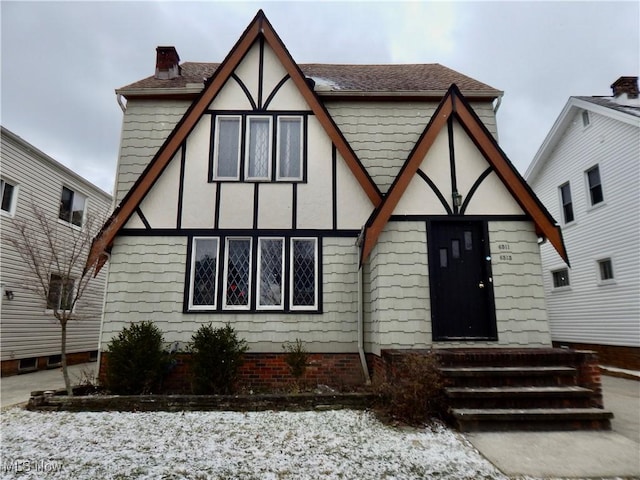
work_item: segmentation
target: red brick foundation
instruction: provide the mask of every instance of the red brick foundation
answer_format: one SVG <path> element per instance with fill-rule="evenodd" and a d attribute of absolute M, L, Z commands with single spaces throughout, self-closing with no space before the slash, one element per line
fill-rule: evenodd
<path fill-rule="evenodd" d="M 19 371 L 20 359 L 16 359 L 12 360 L 7 360 L 0 362 L 0 375 L 3 377 L 16 375 L 20 373 L 28 373 Z M 68 366 L 84 363 L 92 361 L 92 354 L 94 352 L 83 352 L 67 353 L 67 362 Z M 47 362 L 50 355 L 45 356 L 36 357 L 36 368 L 28 371 L 47 370 L 45 369 L 61 368 L 58 366 L 48 366 Z M 26 357 L 30 359 L 34 357 Z M 94 355 L 93 360 L 96 360 Z"/>
<path fill-rule="evenodd" d="M 297 383 L 299 387 L 314 387 L 318 385 L 325 385 L 339 390 L 350 389 L 364 384 L 364 377 L 358 353 L 313 353 L 309 354 L 309 364 L 303 377 L 298 381 L 291 375 L 289 368 L 285 361 L 286 355 L 282 353 L 247 353 L 244 357 L 244 363 L 240 370 L 237 388 L 242 391 L 253 390 L 257 392 L 282 390 L 292 388 Z M 183 393 L 188 393 L 192 390 L 191 385 L 189 361 L 190 354 L 180 353 L 175 356 L 173 365 L 163 384 L 163 389 L 168 392 Z M 99 380 L 104 383 L 108 362 L 108 353 L 102 353 L 99 371 Z"/>
<path fill-rule="evenodd" d="M 554 347 L 560 348 L 565 347 L 578 350 L 589 350 L 597 352 L 599 360 L 601 365 L 610 366 L 629 370 L 640 371 L 640 348 L 635 347 L 615 346 L 608 345 L 588 344 L 565 342 L 553 342 Z"/>

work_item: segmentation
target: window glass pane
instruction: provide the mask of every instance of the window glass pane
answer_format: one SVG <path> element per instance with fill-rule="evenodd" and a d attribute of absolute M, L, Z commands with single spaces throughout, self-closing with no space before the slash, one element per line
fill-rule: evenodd
<path fill-rule="evenodd" d="M 570 285 L 569 281 L 568 270 L 566 269 L 562 269 L 557 271 L 552 272 L 553 284 L 554 288 L 556 288 Z"/>
<path fill-rule="evenodd" d="M 194 265 L 192 293 L 192 305 L 197 306 L 207 305 L 208 306 L 215 306 L 216 300 L 217 267 L 218 245 L 218 239 L 195 239 L 194 244 Z"/>
<path fill-rule="evenodd" d="M 1 184 L 2 188 L 1 209 L 7 212 L 11 212 L 13 194 L 14 190 L 14 186 L 2 180 Z"/>
<path fill-rule="evenodd" d="M 572 199 L 571 195 L 570 184 L 561 185 L 560 189 L 563 212 L 564 223 L 568 223 L 574 220 L 574 215 L 572 205 Z"/>
<path fill-rule="evenodd" d="M 71 222 L 71 217 L 73 202 L 73 191 L 65 187 L 63 187 L 60 204 L 59 218 L 68 222 Z"/>
<path fill-rule="evenodd" d="M 264 306 L 278 306 L 282 305 L 282 282 L 283 248 L 284 244 L 282 239 L 261 239 L 259 255 L 260 269 L 259 298 L 259 305 Z"/>
<path fill-rule="evenodd" d="M 316 277 L 315 239 L 304 240 L 295 238 L 292 242 L 292 266 L 293 270 L 292 293 L 292 306 L 314 306 L 316 303 Z"/>
<path fill-rule="evenodd" d="M 87 198 L 82 195 L 74 192 L 73 196 L 72 209 L 71 223 L 78 226 L 82 226 L 86 199 Z"/>
<path fill-rule="evenodd" d="M 67 279 L 66 283 L 59 275 L 52 274 L 50 278 L 49 289 L 47 300 L 47 309 L 56 310 L 54 309 L 67 310 L 71 308 L 73 297 L 74 279 Z"/>
<path fill-rule="evenodd" d="M 228 254 L 227 265 L 226 306 L 249 306 L 249 281 L 251 241 L 248 239 L 229 239 L 227 245 L 227 256 Z"/>
<path fill-rule="evenodd" d="M 465 231 L 464 234 L 464 238 L 465 250 L 469 251 L 473 249 L 473 235 L 471 231 Z"/>
<path fill-rule="evenodd" d="M 585 111 L 582 112 L 582 116 L 583 126 L 588 126 L 590 122 L 589 116 L 589 112 L 585 110 Z"/>
<path fill-rule="evenodd" d="M 590 194 L 591 205 L 594 205 L 603 201 L 603 195 L 600 176 L 599 171 L 599 167 L 597 166 L 587 171 Z"/>
<path fill-rule="evenodd" d="M 440 264 L 441 268 L 446 268 L 448 265 L 448 252 L 446 248 L 442 248 L 439 250 Z"/>
<path fill-rule="evenodd" d="M 460 241 L 457 239 L 453 239 L 452 242 L 452 258 L 455 259 L 459 259 L 460 255 Z"/>
<path fill-rule="evenodd" d="M 236 118 L 218 118 L 217 129 L 217 158 L 216 177 L 221 178 L 238 178 L 239 141 L 240 125 L 240 119 Z"/>
<path fill-rule="evenodd" d="M 278 141 L 279 143 L 279 178 L 292 178 L 297 179 L 301 178 L 301 119 L 296 118 L 292 119 L 284 118 L 279 121 Z"/>
<path fill-rule="evenodd" d="M 248 175 L 249 178 L 268 178 L 269 174 L 270 156 L 270 134 L 269 130 L 270 120 L 267 118 L 249 118 Z"/>
<path fill-rule="evenodd" d="M 612 266 L 612 263 L 610 259 L 606 259 L 606 260 L 599 261 L 600 274 L 601 280 L 606 280 L 613 279 L 614 277 Z"/>

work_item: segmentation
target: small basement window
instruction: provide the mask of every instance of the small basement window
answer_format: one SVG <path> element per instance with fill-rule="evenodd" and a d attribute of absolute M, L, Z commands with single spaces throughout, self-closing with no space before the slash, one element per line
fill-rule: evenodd
<path fill-rule="evenodd" d="M 62 355 L 59 354 L 55 355 L 50 355 L 47 360 L 47 368 L 56 367 L 60 366 L 61 364 L 61 356 Z"/>
<path fill-rule="evenodd" d="M 552 270 L 553 287 L 556 288 L 568 287 L 570 284 L 568 272 L 568 269 L 565 268 L 553 271 Z"/>
<path fill-rule="evenodd" d="M 33 357 L 31 358 L 20 359 L 19 362 L 18 368 L 19 372 L 23 372 L 32 371 L 37 369 L 37 357 Z"/>

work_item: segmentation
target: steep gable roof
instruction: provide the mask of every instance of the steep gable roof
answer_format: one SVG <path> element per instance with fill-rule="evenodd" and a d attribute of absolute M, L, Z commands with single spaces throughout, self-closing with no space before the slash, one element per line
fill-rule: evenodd
<path fill-rule="evenodd" d="M 565 132 L 573 120 L 576 113 L 580 110 L 584 110 L 599 114 L 640 128 L 640 107 L 616 103 L 612 97 L 594 97 L 572 96 L 567 102 L 541 145 L 524 175 L 525 179 L 530 183 L 534 181 L 554 149 L 562 138 Z"/>
<path fill-rule="evenodd" d="M 373 213 L 366 225 L 362 256 L 363 262 L 367 259 L 387 223 L 427 153 L 451 116 L 457 119 L 519 205 L 532 219 L 536 226 L 537 234 L 548 239 L 568 265 L 568 258 L 559 226 L 514 167 L 500 148 L 491 134 L 476 115 L 456 85 L 452 85 L 441 102 L 389 190 L 383 202 Z"/>
<path fill-rule="evenodd" d="M 262 38 L 272 49 L 331 140 L 372 203 L 376 207 L 381 203 L 382 197 L 378 188 L 364 168 L 323 105 L 308 84 L 304 75 L 290 55 L 285 46 L 269 22 L 262 10 L 260 10 L 202 90 L 131 189 L 110 217 L 94 240 L 87 261 L 87 269 L 97 262 L 96 274 L 106 261 L 105 252 L 109 250 L 117 233 L 126 223 L 167 166 L 205 111 L 257 39 Z"/>
<path fill-rule="evenodd" d="M 315 92 L 322 96 L 355 95 L 360 96 L 364 94 L 370 95 L 390 93 L 394 94 L 432 96 L 442 97 L 452 83 L 457 84 L 467 97 L 481 97 L 491 100 L 501 96 L 503 92 L 454 70 L 439 64 L 324 64 L 314 63 L 298 65 L 303 74 L 315 81 Z M 172 79 L 159 79 L 151 76 L 118 89 L 117 93 L 129 96 L 146 93 L 150 95 L 159 90 L 168 92 L 172 89 L 187 89 L 197 91 L 219 67 L 219 63 L 186 62 L 181 65 L 181 75 Z"/>

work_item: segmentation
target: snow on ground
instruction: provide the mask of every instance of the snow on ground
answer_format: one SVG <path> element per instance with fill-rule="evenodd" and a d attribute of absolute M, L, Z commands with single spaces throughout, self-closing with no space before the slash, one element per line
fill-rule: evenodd
<path fill-rule="evenodd" d="M 2 463 L 1 478 L 102 479 L 376 479 L 506 479 L 501 473 L 455 433 L 439 425 L 420 429 L 401 429 L 383 425 L 369 412 L 343 410 L 319 412 L 144 412 L 138 413 L 116 412 L 31 412 L 12 408 L 1 413 Z"/>

